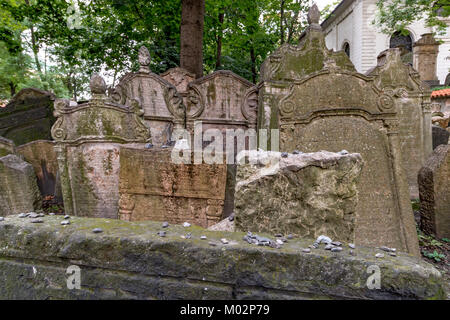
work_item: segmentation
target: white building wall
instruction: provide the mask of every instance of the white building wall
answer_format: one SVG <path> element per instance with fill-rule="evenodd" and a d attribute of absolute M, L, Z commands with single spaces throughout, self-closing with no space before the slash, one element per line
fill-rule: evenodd
<path fill-rule="evenodd" d="M 342 46 L 345 40 L 349 40 L 351 52 L 350 57 L 358 72 L 365 73 L 376 65 L 379 53 L 389 48 L 390 36 L 383 33 L 372 23 L 375 17 L 377 11 L 376 0 L 355 0 L 349 8 L 333 21 L 333 23 L 325 30 L 326 38 L 326 43 L 329 49 L 342 50 Z M 439 48 L 439 52 L 437 64 L 437 77 L 442 84 L 450 70 L 450 20 L 449 18 L 447 32 L 445 36 L 437 37 L 445 42 Z M 424 21 L 417 21 L 407 28 L 410 32 L 415 43 L 423 34 L 432 32 L 431 28 L 425 27 Z"/>

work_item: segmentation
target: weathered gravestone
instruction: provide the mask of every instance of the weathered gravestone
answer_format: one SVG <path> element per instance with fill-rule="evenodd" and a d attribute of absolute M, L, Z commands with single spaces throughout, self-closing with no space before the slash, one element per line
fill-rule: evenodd
<path fill-rule="evenodd" d="M 433 152 L 419 173 L 418 178 L 420 192 L 421 210 L 420 208 L 421 218 L 421 227 L 424 232 L 434 235 L 438 238 L 450 238 L 450 145 L 439 145 Z"/>
<path fill-rule="evenodd" d="M 432 128 L 433 149 L 434 150 L 435 149 L 440 145 L 447 145 L 449 140 L 450 134 L 448 131 L 438 126 L 433 125 Z"/>
<path fill-rule="evenodd" d="M 280 129 L 279 138 L 280 150 L 291 152 L 296 149 L 305 152 L 314 152 L 325 150 L 336 152 L 345 149 L 352 153 L 360 153 L 365 163 L 358 185 L 359 199 L 356 211 L 357 215 L 355 231 L 355 243 L 373 246 L 386 245 L 419 256 L 418 242 L 406 176 L 403 169 L 399 136 L 399 123 L 396 111 L 394 98 L 387 92 L 380 91 L 374 84 L 374 79 L 357 73 L 348 57 L 343 51 L 335 52 L 327 50 L 321 28 L 318 23 L 320 15 L 315 5 L 309 14 L 310 25 L 297 47 L 286 44 L 281 47 L 264 62 L 261 72 L 262 83 L 259 92 L 258 128 Z"/>
<path fill-rule="evenodd" d="M 279 152 L 253 151 L 246 152 L 246 163 L 238 166 L 235 199 L 235 214 L 236 228 L 241 231 L 264 232 L 275 234 L 291 234 L 307 238 L 316 238 L 324 233 L 335 240 L 354 242 L 354 233 L 356 216 L 357 194 L 357 180 L 361 172 L 363 162 L 359 154 L 333 153 L 325 151 L 303 154 L 290 154 L 285 157 Z"/>
<path fill-rule="evenodd" d="M 23 89 L 15 95 L 5 108 L 0 108 L 0 135 L 13 141 L 17 145 L 19 145 L 36 140 L 44 139 L 51 140 L 51 127 L 54 121 L 52 114 L 53 102 L 56 97 L 52 93 L 32 88 Z"/>
<path fill-rule="evenodd" d="M 52 137 L 57 141 L 56 150 L 65 210 L 67 214 L 82 216 L 118 218 L 118 200 L 119 150 L 121 145 L 126 144 L 150 142 L 150 133 L 140 117 L 139 105 L 125 106 L 113 102 L 105 96 L 106 86 L 104 81 L 99 75 L 93 74 L 90 85 L 92 94 L 91 101 L 71 107 L 67 100 L 58 100 L 55 104 L 55 116 L 57 120 L 52 129 Z"/>
<path fill-rule="evenodd" d="M 15 145 L 13 141 L 2 137 L 0 137 L 0 157 L 6 156 L 6 155 L 15 153 Z"/>
<path fill-rule="evenodd" d="M 62 199 L 61 188 L 59 176 L 59 171 L 56 153 L 54 148 L 56 143 L 54 141 L 38 140 L 17 147 L 17 153 L 23 156 L 24 160 L 31 164 L 33 167 L 37 177 L 37 183 L 42 196 L 55 196 L 57 201 L 61 203 Z"/>
<path fill-rule="evenodd" d="M 395 105 L 399 122 L 398 133 L 403 163 L 407 175 L 411 198 L 417 199 L 419 195 L 417 181 L 417 175 L 420 169 L 432 151 L 431 114 L 431 105 L 430 96 L 431 92 L 423 86 L 418 73 L 409 65 L 403 63 L 400 54 L 400 49 L 389 49 L 381 53 L 378 57 L 378 65 L 367 73 L 368 75 L 375 77 L 374 84 L 378 89 L 392 97 Z"/>
<path fill-rule="evenodd" d="M 120 219 L 129 221 L 144 220 L 166 221 L 178 224 L 187 222 L 204 227 L 213 225 L 221 220 L 223 214 L 227 173 L 227 164 L 177 164 L 171 160 L 172 148 L 158 148 L 143 150 L 138 148 L 122 147 L 120 151 L 120 199 L 119 204 Z"/>
<path fill-rule="evenodd" d="M 39 190 L 36 183 L 36 177 L 32 166 L 16 155 L 10 154 L 0 158 L 0 216 L 30 212 L 41 207 L 41 199 Z"/>
<path fill-rule="evenodd" d="M 139 56 L 140 70 L 135 73 L 132 72 L 125 75 L 109 96 L 117 103 L 125 105 L 139 104 L 143 110 L 143 117 L 148 127 L 150 128 L 153 142 L 156 146 L 164 144 L 171 139 L 171 133 L 174 128 L 184 128 L 185 124 L 185 109 L 182 98 L 173 85 L 160 76 L 153 73 L 149 70 L 150 59 L 150 55 L 146 47 L 141 47 L 139 51 Z"/>

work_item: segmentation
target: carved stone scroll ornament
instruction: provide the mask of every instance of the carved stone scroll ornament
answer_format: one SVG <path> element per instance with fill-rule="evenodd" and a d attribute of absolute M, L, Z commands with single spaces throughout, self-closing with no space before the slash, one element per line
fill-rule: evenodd
<path fill-rule="evenodd" d="M 63 110 L 69 106 L 69 100 L 65 99 L 57 99 L 54 104 L 54 109 L 53 114 L 56 119 L 57 117 L 57 119 L 54 125 L 52 126 L 51 133 L 52 138 L 56 141 L 61 141 L 65 139 L 66 135 L 66 133 L 62 127 L 63 127 L 63 121 L 62 114 Z"/>
<path fill-rule="evenodd" d="M 204 108 L 204 103 L 200 91 L 196 85 L 189 85 L 188 88 L 187 108 L 186 112 L 186 116 L 189 118 L 196 118 L 200 116 L 203 112 Z"/>
<path fill-rule="evenodd" d="M 256 123 L 257 119 L 258 99 L 258 87 L 255 86 L 247 90 L 245 94 L 243 102 L 241 106 L 241 109 L 242 113 L 247 120 L 251 123 Z"/>
<path fill-rule="evenodd" d="M 176 118 L 180 119 L 184 119 L 185 115 L 185 107 L 183 103 L 183 100 L 181 96 L 174 87 L 170 87 L 165 89 L 163 93 L 169 112 Z"/>

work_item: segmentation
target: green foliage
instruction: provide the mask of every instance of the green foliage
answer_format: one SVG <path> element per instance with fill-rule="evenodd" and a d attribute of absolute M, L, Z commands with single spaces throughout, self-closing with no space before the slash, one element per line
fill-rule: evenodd
<path fill-rule="evenodd" d="M 445 258 L 445 255 L 437 252 L 438 251 L 434 250 L 433 253 L 431 253 L 425 250 L 422 252 L 424 256 L 430 259 L 432 259 L 436 261 L 436 262 L 440 262 L 441 260 Z"/>
<path fill-rule="evenodd" d="M 390 34 L 396 31 L 401 31 L 406 34 L 406 27 L 410 24 L 421 19 L 425 19 L 427 26 L 436 27 L 439 33 L 443 33 L 447 25 L 441 18 L 449 17 L 450 13 L 450 4 L 449 0 L 392 0 L 390 1 L 378 0 L 377 5 L 379 10 L 376 18 L 375 23 L 380 26 L 383 32 Z"/>

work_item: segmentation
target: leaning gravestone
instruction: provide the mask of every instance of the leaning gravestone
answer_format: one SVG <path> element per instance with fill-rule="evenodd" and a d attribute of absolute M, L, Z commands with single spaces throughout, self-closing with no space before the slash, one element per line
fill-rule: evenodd
<path fill-rule="evenodd" d="M 307 238 L 316 238 L 324 233 L 335 240 L 350 242 L 355 242 L 354 233 L 356 217 L 355 212 L 358 200 L 357 191 L 357 181 L 362 169 L 363 163 L 360 154 L 333 153 L 325 151 L 303 154 L 282 154 L 278 152 L 252 151 L 246 152 L 244 164 L 238 165 L 235 198 L 235 214 L 236 228 L 241 231 L 264 232 L 275 234 L 290 234 Z"/>
<path fill-rule="evenodd" d="M 439 145 L 433 152 L 419 173 L 418 178 L 420 192 L 421 210 L 421 228 L 425 233 L 434 235 L 438 238 L 450 238 L 450 145 Z"/>
<path fill-rule="evenodd" d="M 13 141 L 17 146 L 22 144 L 41 139 L 50 139 L 51 135 L 50 131 L 55 119 L 52 115 L 53 102 L 55 98 L 54 94 L 49 92 L 33 88 L 26 88 L 17 93 L 8 104 L 4 108 L 0 108 L 0 135 Z"/>
<path fill-rule="evenodd" d="M 440 145 L 447 145 L 449 140 L 450 134 L 448 131 L 438 126 L 433 125 L 432 128 L 433 149 L 434 150 L 435 149 Z"/>
<path fill-rule="evenodd" d="M 420 169 L 432 151 L 431 111 L 430 90 L 424 87 L 418 73 L 409 65 L 403 63 L 400 56 L 400 49 L 390 49 L 382 52 L 378 57 L 378 62 L 377 66 L 368 72 L 368 75 L 375 77 L 374 84 L 379 90 L 388 94 L 392 97 L 395 105 L 399 121 L 398 134 L 402 151 L 403 165 L 406 171 L 411 197 L 417 199 L 419 195 L 417 181 L 417 175 Z"/>
<path fill-rule="evenodd" d="M 134 104 L 130 106 L 121 105 L 113 102 L 106 96 L 106 84 L 99 75 L 93 74 L 90 84 L 92 95 L 91 101 L 74 106 L 70 106 L 67 100 L 58 100 L 55 104 L 55 116 L 57 120 L 52 128 L 52 136 L 57 142 L 55 148 L 57 157 L 65 210 L 67 214 L 82 216 L 113 218 L 118 218 L 118 199 L 119 151 L 121 145 L 128 144 L 150 142 L 150 133 L 140 117 L 141 112 L 139 104 Z"/>
<path fill-rule="evenodd" d="M 345 53 L 331 51 L 326 48 L 324 35 L 318 22 L 320 14 L 314 5 L 308 15 L 310 24 L 298 47 L 285 44 L 271 55 L 263 64 L 261 72 L 262 83 L 259 92 L 258 128 L 279 129 L 279 150 L 291 152 L 296 149 L 305 152 L 314 152 L 325 150 L 337 152 L 344 149 L 352 153 L 360 153 L 365 163 L 358 185 L 359 199 L 356 212 L 355 240 L 357 244 L 376 246 L 384 245 L 414 254 L 419 255 L 418 242 L 406 176 L 403 170 L 399 134 L 399 122 L 396 111 L 394 99 L 388 92 L 383 92 L 374 85 L 374 79 L 358 73 Z"/>
<path fill-rule="evenodd" d="M 41 207 L 41 199 L 39 190 L 36 183 L 36 177 L 32 166 L 17 156 L 12 154 L 0 158 L 0 216 L 14 214 L 31 212 Z"/>
<path fill-rule="evenodd" d="M 127 73 L 113 90 L 110 96 L 117 103 L 125 105 L 131 105 L 138 102 L 142 109 L 143 118 L 150 129 L 154 145 L 161 145 L 171 140 L 171 133 L 174 128 L 184 128 L 185 124 L 185 109 L 182 97 L 174 86 L 162 77 L 151 72 L 149 68 L 150 62 L 150 55 L 147 47 L 141 47 L 139 51 L 139 58 L 140 68 L 138 72 Z"/>

